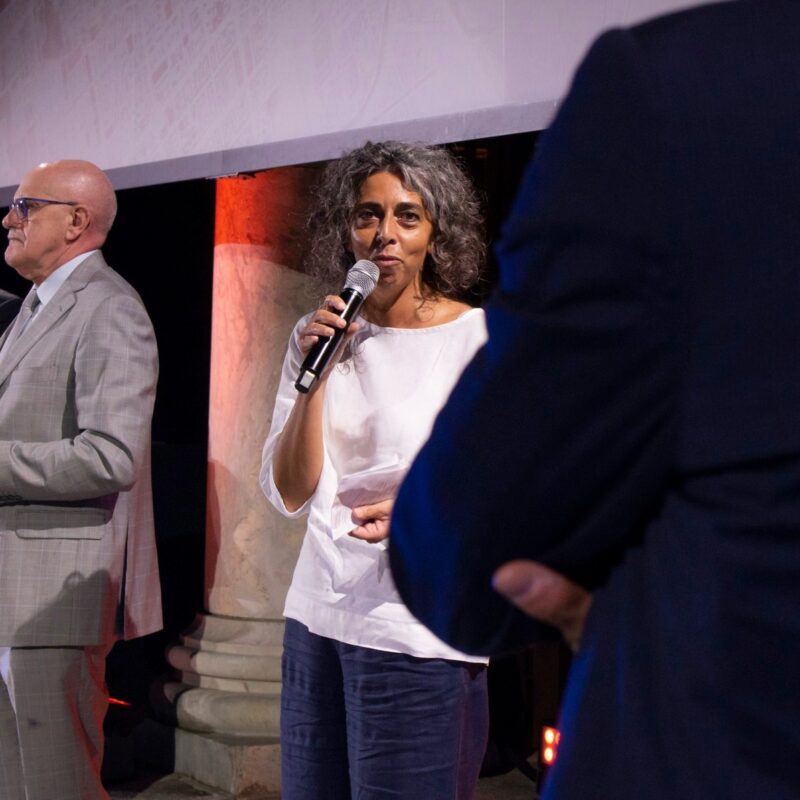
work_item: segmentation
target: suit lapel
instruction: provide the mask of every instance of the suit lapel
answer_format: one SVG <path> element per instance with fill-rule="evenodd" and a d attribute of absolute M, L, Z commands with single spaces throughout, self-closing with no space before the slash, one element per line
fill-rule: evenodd
<path fill-rule="evenodd" d="M 0 386 L 6 381 L 11 373 L 25 356 L 53 327 L 76 303 L 77 295 L 86 285 L 99 268 L 103 267 L 105 263 L 101 255 L 96 253 L 86 259 L 78 266 L 62 285 L 51 300 L 38 312 L 36 317 L 22 335 L 9 345 L 7 352 L 0 349 Z M 4 342 L 15 322 L 3 333 L 2 342 Z"/>

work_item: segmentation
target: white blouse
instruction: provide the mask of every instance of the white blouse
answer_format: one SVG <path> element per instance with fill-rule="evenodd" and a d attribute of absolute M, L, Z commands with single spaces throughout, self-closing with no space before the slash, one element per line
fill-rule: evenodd
<path fill-rule="evenodd" d="M 397 594 L 388 566 L 387 542 L 372 544 L 347 536 L 354 526 L 350 516 L 352 507 L 393 496 L 415 455 L 429 436 L 434 420 L 462 371 L 488 337 L 482 309 L 472 309 L 446 324 L 424 328 L 385 328 L 360 320 L 362 327 L 351 340 L 353 357 L 335 367 L 325 390 L 323 422 L 324 463 L 316 491 L 298 511 L 288 512 L 274 483 L 272 462 L 275 447 L 297 396 L 294 386 L 302 359 L 298 337 L 310 314 L 298 322 L 291 336 L 275 404 L 271 429 L 264 447 L 260 481 L 267 498 L 283 515 L 292 518 L 308 513 L 307 529 L 284 609 L 285 616 L 297 620 L 313 633 L 355 645 L 423 657 L 485 662 L 483 658 L 461 654 L 437 638 L 411 615 Z"/>

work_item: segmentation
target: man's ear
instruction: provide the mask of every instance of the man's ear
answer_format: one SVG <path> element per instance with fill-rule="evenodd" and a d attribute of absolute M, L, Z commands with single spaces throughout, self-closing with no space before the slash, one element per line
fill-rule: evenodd
<path fill-rule="evenodd" d="M 90 215 L 88 210 L 85 206 L 79 205 L 72 208 L 72 220 L 66 231 L 65 236 L 69 242 L 73 242 L 78 239 L 89 226 L 90 222 Z"/>

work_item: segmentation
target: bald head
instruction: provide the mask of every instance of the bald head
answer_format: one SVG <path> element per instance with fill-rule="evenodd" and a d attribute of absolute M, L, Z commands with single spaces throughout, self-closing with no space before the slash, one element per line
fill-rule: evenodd
<path fill-rule="evenodd" d="M 85 206 L 89 213 L 89 224 L 84 234 L 93 248 L 102 246 L 114 221 L 117 205 L 114 189 L 107 175 L 98 167 L 90 162 L 81 160 L 62 160 L 41 164 L 33 169 L 26 178 L 37 177 L 37 183 L 44 186 L 49 193 L 44 196 L 66 198 Z"/>
<path fill-rule="evenodd" d="M 12 207 L 2 220 L 2 226 L 8 230 L 8 245 L 5 252 L 6 262 L 24 276 L 38 285 L 60 266 L 80 255 L 102 247 L 114 220 L 117 206 L 113 188 L 106 174 L 91 162 L 78 160 L 63 160 L 39 165 L 25 175 L 15 195 L 16 200 L 24 198 L 30 202 L 24 214 Z"/>

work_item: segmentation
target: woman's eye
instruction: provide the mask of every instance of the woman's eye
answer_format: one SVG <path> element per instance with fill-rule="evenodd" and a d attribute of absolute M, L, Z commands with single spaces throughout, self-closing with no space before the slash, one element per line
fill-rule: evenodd
<path fill-rule="evenodd" d="M 403 212 L 398 216 L 403 222 L 414 223 L 419 221 L 420 217 L 416 212 L 412 212 Z"/>

